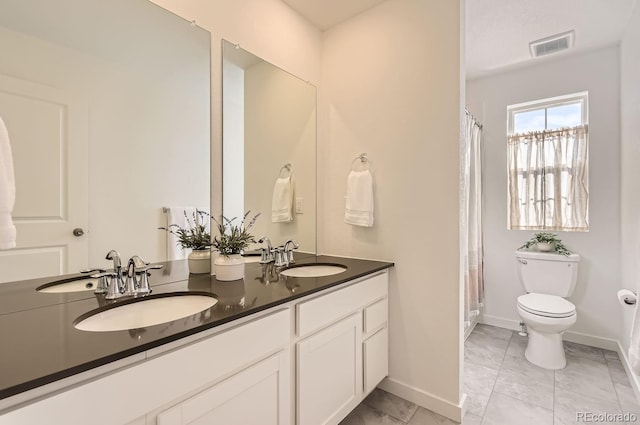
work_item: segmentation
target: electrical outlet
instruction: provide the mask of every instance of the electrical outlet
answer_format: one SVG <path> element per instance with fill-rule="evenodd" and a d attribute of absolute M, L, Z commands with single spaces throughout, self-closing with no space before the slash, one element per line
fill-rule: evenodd
<path fill-rule="evenodd" d="M 304 198 L 296 198 L 295 210 L 296 214 L 302 214 L 303 212 L 303 204 Z"/>

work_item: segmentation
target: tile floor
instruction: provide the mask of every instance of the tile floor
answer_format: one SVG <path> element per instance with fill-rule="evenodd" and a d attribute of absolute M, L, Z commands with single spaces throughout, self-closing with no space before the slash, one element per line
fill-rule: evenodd
<path fill-rule="evenodd" d="M 615 352 L 573 343 L 565 342 L 567 365 L 565 369 L 554 371 L 543 369 L 530 364 L 524 357 L 527 339 L 510 330 L 478 324 L 465 343 L 465 365 L 464 378 L 468 407 L 462 425 L 568 425 L 588 422 L 577 417 L 577 412 L 606 413 L 610 414 L 629 413 L 637 415 L 637 422 L 627 422 L 640 424 L 640 408 L 619 358 Z M 377 389 L 339 425 L 452 425 L 456 423 L 405 400 Z M 592 421 L 600 424 L 615 423 L 625 423 L 620 421 L 607 422 L 596 416 Z"/>

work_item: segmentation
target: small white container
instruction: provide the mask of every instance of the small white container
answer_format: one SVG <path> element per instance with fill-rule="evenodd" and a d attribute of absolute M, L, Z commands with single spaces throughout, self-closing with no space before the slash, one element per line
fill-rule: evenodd
<path fill-rule="evenodd" d="M 244 278 L 244 269 L 245 263 L 243 257 L 237 254 L 226 256 L 220 255 L 214 260 L 216 279 L 220 281 L 230 281 L 239 280 Z"/>
<path fill-rule="evenodd" d="M 537 250 L 541 252 L 549 252 L 553 250 L 553 245 L 547 242 L 537 242 L 536 247 Z"/>
<path fill-rule="evenodd" d="M 195 274 L 199 274 L 210 273 L 211 267 L 211 251 L 208 249 L 204 250 L 193 250 L 189 253 L 187 258 L 188 260 L 189 272 Z"/>

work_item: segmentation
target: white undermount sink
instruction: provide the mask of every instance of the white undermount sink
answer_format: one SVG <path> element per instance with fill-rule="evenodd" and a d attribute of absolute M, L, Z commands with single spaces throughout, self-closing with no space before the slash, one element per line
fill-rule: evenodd
<path fill-rule="evenodd" d="M 36 290 L 41 293 L 63 293 L 87 291 L 94 290 L 98 284 L 99 278 L 91 278 L 87 276 L 81 276 L 81 277 L 62 280 L 39 286 Z"/>
<path fill-rule="evenodd" d="M 342 265 L 325 263 L 327 264 L 315 263 L 317 264 L 299 265 L 294 265 L 280 272 L 281 275 L 292 277 L 320 277 L 338 274 L 346 271 L 347 267 Z"/>
<path fill-rule="evenodd" d="M 215 305 L 219 301 L 212 294 L 188 292 L 181 292 L 152 295 L 142 298 L 129 299 L 113 304 L 106 308 L 100 308 L 79 317 L 74 323 L 75 328 L 84 331 L 102 332 L 135 329 L 166 323 L 198 313 Z"/>

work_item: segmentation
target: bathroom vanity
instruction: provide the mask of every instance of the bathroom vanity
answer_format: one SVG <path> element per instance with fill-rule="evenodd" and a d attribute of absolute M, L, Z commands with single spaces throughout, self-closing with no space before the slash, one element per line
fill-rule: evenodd
<path fill-rule="evenodd" d="M 220 282 L 208 275 L 187 275 L 185 261 L 167 262 L 164 270 L 154 270 L 150 278 L 154 294 L 182 291 L 215 292 L 219 301 L 214 307 L 191 316 L 147 328 L 107 332 L 91 332 L 74 329 L 73 322 L 77 317 L 104 302 L 90 291 L 55 294 L 36 292 L 45 279 L 9 284 L 0 289 L 0 330 L 5 348 L 0 353 L 2 372 L 0 376 L 0 424 L 62 423 L 67 424 L 154 424 L 163 425 L 209 423 L 234 424 L 292 424 L 339 423 L 388 373 L 388 270 L 392 263 L 323 256 L 309 256 L 298 260 L 297 264 L 330 263 L 346 266 L 345 272 L 325 277 L 287 277 L 274 270 L 272 265 L 246 264 L 244 281 Z"/>

